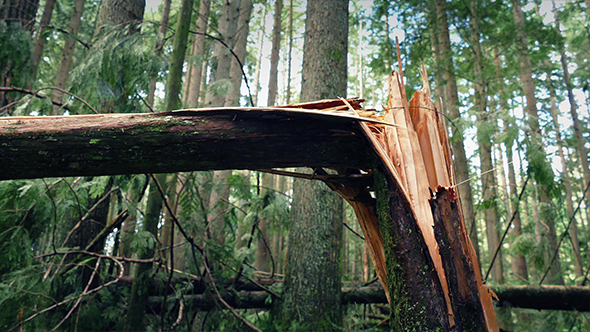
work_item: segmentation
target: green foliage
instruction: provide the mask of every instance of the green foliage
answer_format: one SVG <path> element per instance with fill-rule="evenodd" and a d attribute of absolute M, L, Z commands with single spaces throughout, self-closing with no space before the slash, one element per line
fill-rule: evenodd
<path fill-rule="evenodd" d="M 143 33 L 127 34 L 127 27 L 109 27 L 108 32 L 97 40 L 90 51 L 86 53 L 85 57 L 77 67 L 71 72 L 72 92 L 83 96 L 93 104 L 101 103 L 104 112 L 119 113 L 142 112 L 144 108 L 144 98 L 147 92 L 149 79 L 165 71 L 165 58 L 153 56 L 153 39 Z"/>

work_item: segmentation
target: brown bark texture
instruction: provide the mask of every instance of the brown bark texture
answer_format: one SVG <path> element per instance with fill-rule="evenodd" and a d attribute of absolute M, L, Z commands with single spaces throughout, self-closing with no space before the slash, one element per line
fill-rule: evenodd
<path fill-rule="evenodd" d="M 463 143 L 463 135 L 461 123 L 461 115 L 459 111 L 459 102 L 451 47 L 448 26 L 446 8 L 446 0 L 434 0 L 435 4 L 436 22 L 436 37 L 434 43 L 436 54 L 436 60 L 439 83 L 444 94 L 445 106 L 449 116 L 455 125 L 452 128 L 452 146 L 454 158 L 454 170 L 457 180 L 460 197 L 464 218 L 474 245 L 478 246 L 477 235 L 477 231 L 472 229 L 475 227 L 475 215 L 472 190 L 471 185 L 468 180 L 470 178 L 469 173 L 469 167 Z"/>
<path fill-rule="evenodd" d="M 358 116 L 292 108 L 216 108 L 144 114 L 114 114 L 55 117 L 5 117 L 0 119 L 0 154 L 5 170 L 0 174 L 0 179 L 34 178 L 62 176 L 173 172 L 198 170 L 288 167 L 302 166 L 349 167 L 370 168 L 371 157 L 362 133 L 356 124 Z M 336 100 L 324 104 L 329 108 L 342 101 Z M 256 149 L 261 144 L 265 144 L 265 149 Z M 360 103 L 350 100 L 359 107 Z"/>
<path fill-rule="evenodd" d="M 202 0 L 200 3 L 196 29 L 197 34 L 194 37 L 191 53 L 192 58 L 189 62 L 188 81 L 187 88 L 186 101 L 187 107 L 197 107 L 200 94 L 200 89 L 202 78 L 202 72 L 204 59 L 206 54 L 205 49 L 205 37 L 203 34 L 207 33 L 207 27 L 209 19 L 209 15 L 211 0 Z"/>
<path fill-rule="evenodd" d="M 542 140 L 538 116 L 537 101 L 535 94 L 535 86 L 532 74 L 532 68 L 530 56 L 528 48 L 528 39 L 525 28 L 524 14 L 520 5 L 520 0 L 512 0 L 513 8 L 513 16 L 516 29 L 517 45 L 519 49 L 519 57 L 521 73 L 521 79 L 526 100 L 527 123 L 530 129 L 529 136 L 529 141 L 527 145 L 527 152 L 529 164 L 529 171 L 537 181 L 538 187 L 537 195 L 539 203 L 540 221 L 544 223 L 547 227 L 547 231 L 543 231 L 542 235 L 546 237 L 548 244 L 548 252 L 553 252 L 557 244 L 555 225 L 555 217 L 550 197 L 552 188 L 547 182 L 553 181 L 554 176 L 553 171 L 549 164 Z M 546 264 L 551 264 L 549 279 L 550 283 L 560 284 L 564 283 L 561 273 L 561 267 L 559 255 L 554 260 L 546 259 Z"/>
<path fill-rule="evenodd" d="M 64 90 L 66 89 L 66 84 L 73 61 L 73 55 L 76 42 L 76 37 L 80 26 L 81 18 L 84 7 L 85 0 L 76 0 L 74 3 L 71 15 L 69 30 L 69 35 L 65 43 L 62 53 L 60 64 L 54 85 L 58 88 Z M 65 94 L 59 90 L 55 90 L 52 96 L 52 100 L 55 102 L 61 103 Z M 60 107 L 54 104 L 54 114 L 57 115 L 60 109 Z"/>

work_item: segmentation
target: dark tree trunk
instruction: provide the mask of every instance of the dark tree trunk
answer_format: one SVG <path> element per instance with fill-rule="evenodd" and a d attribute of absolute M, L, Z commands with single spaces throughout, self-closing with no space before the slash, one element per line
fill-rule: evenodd
<path fill-rule="evenodd" d="M 294 183 L 294 203 L 292 209 L 285 277 L 285 287 L 279 315 L 283 325 L 289 326 L 294 320 L 312 330 L 338 330 L 342 325 L 342 310 L 338 291 L 341 287 L 342 219 L 343 207 L 342 200 L 322 184 L 308 182 L 296 179 Z M 347 74 L 348 0 L 322 0 L 308 2 L 304 48 L 301 101 L 309 101 L 314 99 L 333 98 L 346 95 Z"/>

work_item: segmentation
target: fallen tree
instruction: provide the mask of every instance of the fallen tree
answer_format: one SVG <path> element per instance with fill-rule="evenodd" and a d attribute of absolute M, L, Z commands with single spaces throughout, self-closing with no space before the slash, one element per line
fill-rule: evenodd
<path fill-rule="evenodd" d="M 566 286 L 550 285 L 546 286 L 530 285 L 520 285 L 518 286 L 494 286 L 490 288 L 498 297 L 494 304 L 499 307 L 545 310 L 568 310 L 586 312 L 590 312 L 590 286 Z M 223 298 L 235 308 L 244 309 L 251 308 L 270 309 L 272 305 L 271 299 L 277 294 L 268 291 L 269 286 L 282 284 L 282 280 L 276 279 L 258 278 L 250 281 L 230 281 L 224 286 L 225 292 Z M 342 297 L 342 304 L 348 305 L 353 304 L 387 304 L 388 300 L 384 289 L 378 282 L 367 285 L 357 282 L 343 282 Z M 192 282 L 192 293 L 183 297 L 187 305 L 204 310 L 213 308 L 216 304 L 216 298 L 206 293 L 210 285 L 206 280 L 189 278 Z M 156 312 L 164 298 L 157 294 L 163 292 L 162 283 L 154 280 L 150 289 L 150 304 Z M 125 287 L 131 287 L 133 277 L 123 277 L 116 284 Z M 186 282 L 185 278 L 177 276 L 172 283 L 172 287 L 179 282 Z M 181 271 L 175 272 L 181 275 Z"/>
<path fill-rule="evenodd" d="M 239 108 L 184 110 L 152 114 L 119 114 L 61 117 L 19 117 L 0 119 L 0 157 L 5 164 L 0 179 L 11 179 L 79 175 L 98 175 L 245 168 L 255 169 L 278 167 L 309 166 L 317 169 L 310 178 L 322 180 L 346 199 L 355 210 L 377 273 L 391 304 L 391 325 L 394 330 L 498 331 L 491 295 L 483 283 L 474 250 L 466 234 L 455 186 L 451 153 L 444 124 L 431 101 L 430 90 L 424 73 L 424 86 L 408 103 L 401 70 L 391 75 L 389 101 L 383 117 L 361 110 L 360 100 L 332 100 L 274 108 Z M 333 167 L 339 174 L 329 174 L 321 167 Z"/>
<path fill-rule="evenodd" d="M 499 299 L 495 304 L 499 307 L 544 310 L 560 310 L 590 312 L 590 287 L 574 286 L 504 286 L 491 288 L 497 294 Z M 254 308 L 261 309 L 270 309 L 272 305 L 272 295 L 265 291 L 258 290 L 238 291 L 223 295 L 224 300 L 235 308 L 244 309 Z M 355 304 L 384 304 L 388 303 L 384 290 L 379 286 L 367 286 L 363 287 L 345 287 L 342 291 L 342 304 L 348 305 Z M 203 310 L 211 309 L 217 305 L 215 297 L 209 294 L 184 295 L 185 304 Z M 149 302 L 153 310 L 157 312 L 164 298 L 159 296 L 149 296 Z M 174 298 L 169 301 L 176 301 Z"/>

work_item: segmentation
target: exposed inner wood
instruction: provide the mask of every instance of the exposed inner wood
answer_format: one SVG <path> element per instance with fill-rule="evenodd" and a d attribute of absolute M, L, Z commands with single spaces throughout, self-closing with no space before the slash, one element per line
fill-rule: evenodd
<path fill-rule="evenodd" d="M 432 266 L 432 273 L 424 273 L 426 280 L 411 280 L 409 293 L 432 288 L 428 293 L 437 296 L 436 287 L 442 289 L 434 310 L 443 311 L 443 326 L 450 327 L 457 323 L 454 314 L 464 314 L 467 306 L 475 307 L 474 311 L 468 313 L 483 320 L 487 331 L 498 331 L 490 293 L 482 282 L 473 248 L 466 235 L 452 173 L 450 148 L 441 116 L 432 103 L 426 75 L 423 71 L 424 86 L 408 103 L 401 73 L 395 71 L 390 78 L 390 97 L 385 114 L 381 116 L 361 109 L 361 99 L 331 100 L 269 108 L 222 108 L 174 111 L 154 114 L 114 114 L 56 117 L 12 117 L 0 119 L 0 157 L 4 165 L 0 180 L 59 176 L 170 172 L 221 169 L 266 169 L 278 167 L 310 166 L 316 169 L 317 179 L 324 181 L 348 201 L 357 215 L 377 273 L 390 298 L 386 250 L 382 233 L 387 225 L 380 222 L 371 186 L 366 180 L 372 176 L 371 167 L 378 167 L 387 174 L 389 190 L 395 194 L 395 209 L 388 218 L 395 223 L 397 214 L 406 223 L 415 223 L 413 227 L 401 229 L 402 233 L 415 227 L 414 235 L 422 236 L 414 244 L 407 243 L 396 259 L 403 262 L 407 279 L 418 272 L 410 257 L 427 257 L 426 266 Z M 339 175 L 328 174 L 321 167 L 333 168 Z M 430 194 L 446 192 L 445 200 Z M 419 250 L 415 254 L 404 250 Z M 436 235 L 433 226 L 440 230 Z"/>

